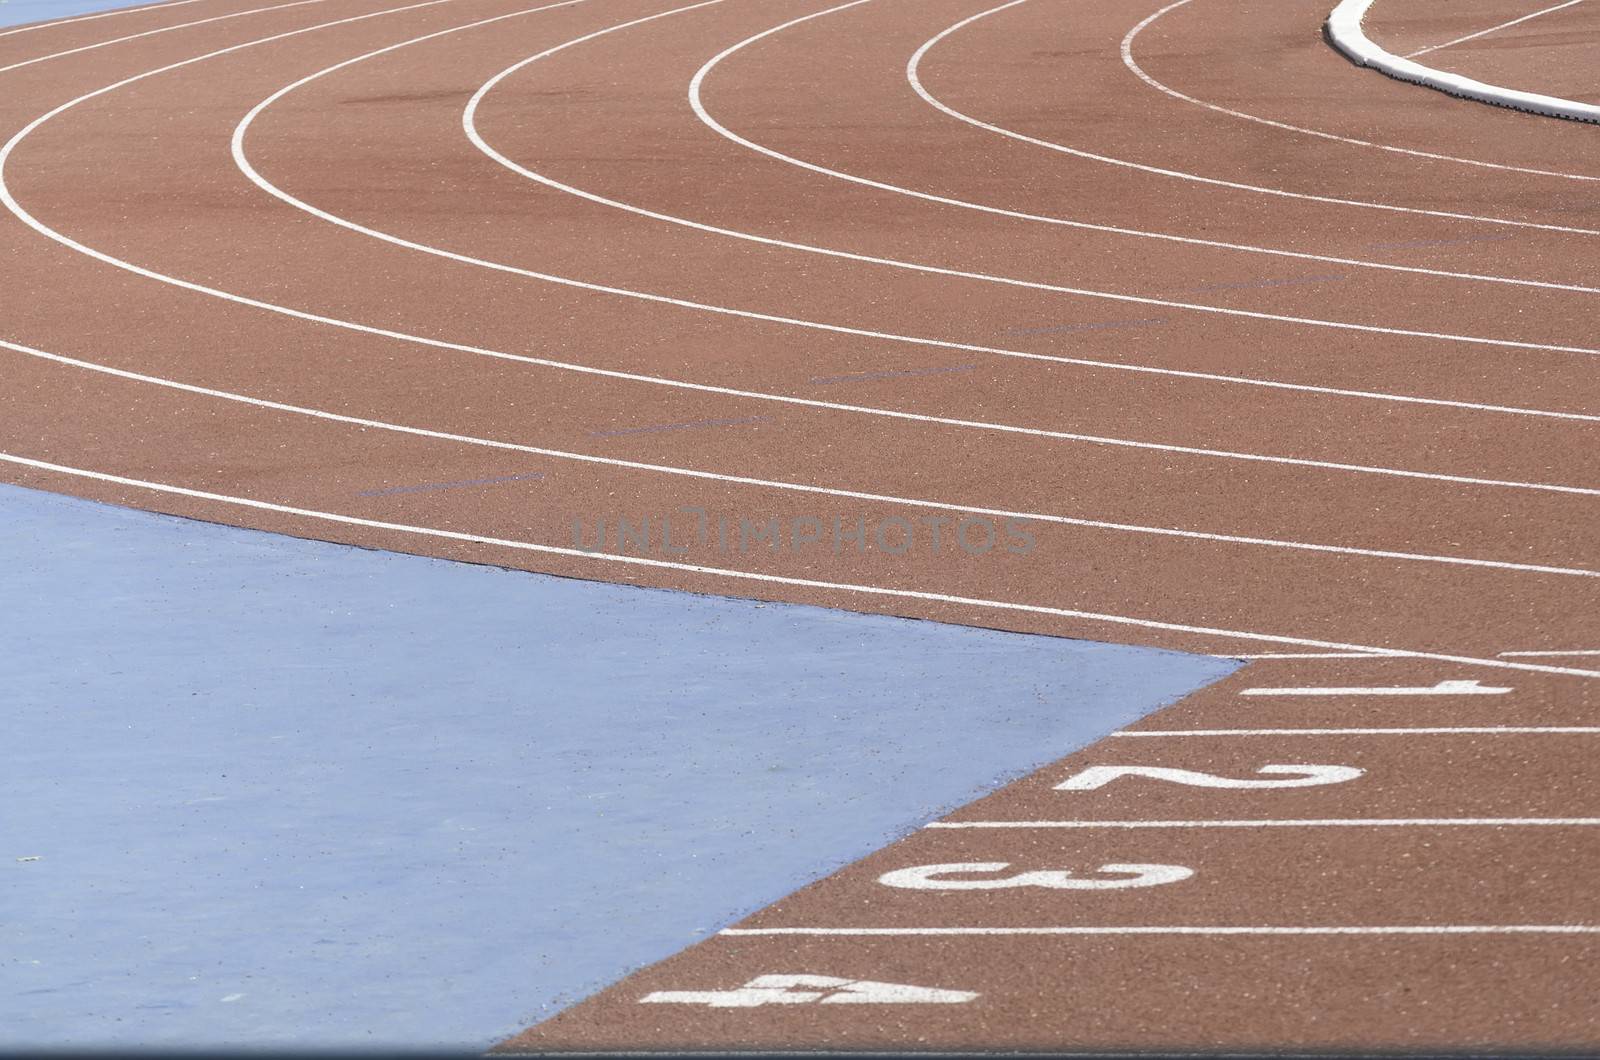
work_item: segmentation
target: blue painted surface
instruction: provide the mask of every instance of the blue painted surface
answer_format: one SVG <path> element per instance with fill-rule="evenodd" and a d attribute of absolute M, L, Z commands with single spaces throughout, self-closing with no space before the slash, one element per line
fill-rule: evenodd
<path fill-rule="evenodd" d="M 8 736 L 0 785 L 1 1045 L 486 1045 L 707 934 L 990 789 L 1231 671 L 1222 660 L 904 620 L 576 581 L 287 539 L 0 486 L 0 668 Z"/>
<path fill-rule="evenodd" d="M 125 6 L 146 6 L 142 3 L 108 3 L 103 0 L 0 0 L 0 27 L 58 19 Z"/>
<path fill-rule="evenodd" d="M 1000 784 L 1231 671 L 1224 661 L 824 611 L 574 582 L 228 530 L 0 486 L 0 698 L 7 735 L 0 794 L 0 1046 L 485 1046 Z M 97 0 L 0 0 L 0 27 L 126 6 Z"/>

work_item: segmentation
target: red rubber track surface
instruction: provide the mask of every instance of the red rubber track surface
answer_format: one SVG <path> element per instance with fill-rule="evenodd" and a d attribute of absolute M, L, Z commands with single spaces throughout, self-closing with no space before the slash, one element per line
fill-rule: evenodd
<path fill-rule="evenodd" d="M 1596 681 L 1600 676 L 1600 253 L 1597 130 L 1452 99 L 1352 67 L 1320 40 L 1327 1 L 1143 3 L 726 0 L 682 9 L 654 0 L 589 0 L 539 9 L 502 0 L 328 0 L 271 6 L 208 1 L 2 36 L 1 477 L 10 482 L 284 533 L 554 573 L 1222 654 L 1323 656 L 1264 659 L 1143 724 L 1168 736 L 1116 736 L 960 812 L 952 819 L 1028 825 L 923 830 L 738 925 L 527 1032 L 507 1048 L 1597 1048 Z M 671 513 L 689 505 L 733 519 L 1028 517 L 1038 544 L 1029 554 L 727 549 L 690 540 L 687 553 L 589 556 L 572 550 L 572 518 Z M 815 974 L 975 991 L 960 1005 L 640 1005 L 650 991 L 727 990 L 761 974 Z M 879 879 L 906 866 L 999 862 L 1038 871 L 1149 863 L 1192 869 L 1181 882 L 1133 889 L 899 890 Z M 1155 766 L 1251 779 L 1263 765 L 1344 766 L 1358 777 L 1317 787 L 1241 791 L 1126 777 L 1095 791 L 1057 791 L 1064 778 L 1098 765 Z M 1510 689 L 1486 694 L 1261 696 L 1250 688 L 1431 687 L 1444 680 Z M 1478 0 L 1427 32 L 1465 32 L 1524 12 Z M 376 495 L 386 488 L 529 473 L 542 480 Z"/>
<path fill-rule="evenodd" d="M 1512 5 L 1499 0 L 1469 0 L 1459 3 L 1431 0 L 1418 4 L 1377 3 L 1366 20 L 1368 34 L 1376 43 L 1397 54 L 1414 54 L 1418 62 L 1491 84 L 1592 104 L 1600 101 L 1600 10 L 1587 0 L 1567 5 L 1560 0 Z"/>

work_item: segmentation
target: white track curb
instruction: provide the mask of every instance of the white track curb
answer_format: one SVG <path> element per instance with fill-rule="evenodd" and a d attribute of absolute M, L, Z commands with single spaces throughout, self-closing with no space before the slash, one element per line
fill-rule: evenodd
<path fill-rule="evenodd" d="M 1328 37 L 1334 46 L 1358 65 L 1369 66 L 1397 79 L 1423 85 L 1455 96 L 1534 113 L 1600 124 L 1600 106 L 1491 85 L 1459 75 L 1434 69 L 1390 53 L 1373 43 L 1364 33 L 1361 22 L 1375 0 L 1342 0 L 1327 19 Z"/>

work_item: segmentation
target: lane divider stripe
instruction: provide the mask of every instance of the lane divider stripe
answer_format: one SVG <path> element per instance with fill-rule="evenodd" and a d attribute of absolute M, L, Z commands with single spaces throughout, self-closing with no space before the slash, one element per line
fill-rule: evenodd
<path fill-rule="evenodd" d="M 1159 81 L 1142 68 L 1133 57 L 1132 47 L 1137 37 L 1155 22 L 1175 10 L 1189 4 L 1193 0 L 1175 0 L 1137 24 L 1124 38 L 1121 48 L 1124 65 L 1147 85 L 1169 96 L 1222 114 L 1290 132 L 1307 135 L 1345 144 L 1378 149 L 1387 152 L 1490 169 L 1579 181 L 1600 181 L 1600 176 L 1534 168 L 1450 155 L 1370 141 L 1291 124 L 1236 110 L 1190 96 Z M 1463 239 L 1421 240 L 1367 244 L 1367 249 L 1387 249 L 1426 246 L 1452 245 L 1457 243 L 1507 239 L 1507 235 L 1493 236 L 1470 236 Z"/>
<path fill-rule="evenodd" d="M 1441 726 L 1435 727 L 1312 728 L 1254 728 L 1167 730 L 1125 730 L 1109 734 L 1115 738 L 1154 737 L 1290 735 L 1438 735 L 1463 734 L 1490 735 L 1527 735 L 1542 734 L 1565 735 L 1600 735 L 1600 726 Z"/>
<path fill-rule="evenodd" d="M 1600 570 L 1368 549 L 1103 521 L 1060 515 L 936 501 L 720 473 L 547 448 L 428 429 L 304 407 L 181 382 L 73 358 L 0 339 L 0 348 L 56 363 L 145 384 L 316 419 L 449 442 L 530 454 L 594 465 L 841 498 L 1041 522 L 1092 529 L 1258 547 L 1270 547 L 1382 559 L 1427 562 L 1567 576 L 1600 577 Z M 1392 652 L 1361 652 L 1349 657 L 1396 657 Z"/>
<path fill-rule="evenodd" d="M 745 581 L 1043 615 L 1200 636 L 1350 650 L 1377 651 L 1498 669 L 1600 678 L 1600 671 L 1419 651 L 1385 649 L 1281 635 L 1231 630 L 1039 605 L 990 600 L 914 590 L 798 578 L 711 567 L 641 557 L 595 553 L 564 547 L 496 538 L 476 534 L 373 520 L 209 492 L 63 465 L 1 452 L 0 462 L 163 493 L 352 526 L 569 557 L 603 563 L 669 570 Z"/>
<path fill-rule="evenodd" d="M 188 5 L 201 0 L 171 0 L 171 2 L 124 8 L 92 14 L 87 14 L 43 22 L 30 24 L 0 32 L 0 38 L 57 27 L 79 22 L 92 21 L 117 16 L 147 12 Z"/>
<path fill-rule="evenodd" d="M 949 107 L 926 92 L 915 75 L 918 63 L 928 50 L 950 35 L 977 21 L 1027 1 L 1011 0 L 1009 2 L 972 16 L 950 27 L 926 43 L 913 57 L 908 69 L 913 88 L 931 105 L 957 119 L 994 133 L 1049 150 L 1149 173 L 1225 188 L 1306 201 L 1468 221 L 1513 227 L 1586 235 L 1600 235 L 1600 230 L 1483 216 L 1310 194 L 1201 176 L 1197 174 L 1146 165 L 1080 150 L 987 123 Z"/>
<path fill-rule="evenodd" d="M 737 937 L 800 935 L 821 936 L 942 936 L 1081 935 L 1256 935 L 1269 936 L 1566 934 L 1579 935 L 1600 934 L 1600 925 L 1578 924 L 1517 924 L 1510 925 L 1296 926 L 1236 926 L 1232 925 L 988 927 L 784 927 L 749 929 L 725 928 L 718 935 Z"/>
<path fill-rule="evenodd" d="M 1223 820 L 1014 820 L 943 821 L 926 824 L 925 829 L 1140 829 L 1328 827 L 1600 827 L 1600 817 L 1575 817 L 1571 818 L 1390 818 Z"/>

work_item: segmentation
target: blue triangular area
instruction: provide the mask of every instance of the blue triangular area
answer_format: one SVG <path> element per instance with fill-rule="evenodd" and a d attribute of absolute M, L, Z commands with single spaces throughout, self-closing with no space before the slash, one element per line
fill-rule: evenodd
<path fill-rule="evenodd" d="M 1232 661 L 930 623 L 577 581 L 283 538 L 0 486 L 0 636 L 9 746 L 1 779 L 9 959 L 0 966 L 0 1042 L 15 1045 L 487 1045 L 960 805 L 1232 671 Z"/>

